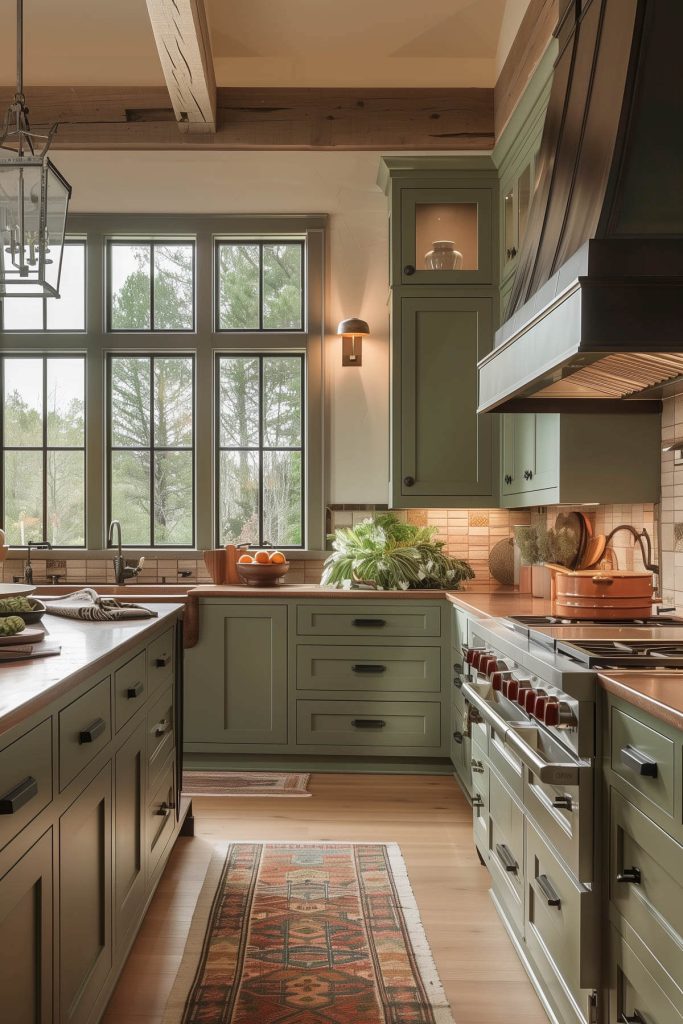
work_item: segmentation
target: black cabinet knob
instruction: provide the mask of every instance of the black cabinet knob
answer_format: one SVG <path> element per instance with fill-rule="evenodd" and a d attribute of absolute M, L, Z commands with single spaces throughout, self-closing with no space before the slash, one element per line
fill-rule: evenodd
<path fill-rule="evenodd" d="M 412 276 L 415 272 L 416 268 L 412 265 L 406 265 L 403 269 L 404 274 L 407 276 Z"/>
<path fill-rule="evenodd" d="M 512 475 L 506 474 L 504 478 L 504 481 L 506 485 L 510 485 L 512 483 L 513 479 Z"/>
<path fill-rule="evenodd" d="M 507 247 L 506 252 L 507 258 L 510 259 L 514 258 L 517 254 L 517 250 L 515 246 L 508 248 Z"/>
<path fill-rule="evenodd" d="M 412 487 L 415 483 L 415 478 L 412 476 L 407 476 L 403 478 L 403 484 L 408 487 Z"/>

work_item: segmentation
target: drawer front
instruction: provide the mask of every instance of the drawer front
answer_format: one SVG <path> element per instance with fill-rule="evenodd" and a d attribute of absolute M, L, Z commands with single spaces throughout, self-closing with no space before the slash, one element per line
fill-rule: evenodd
<path fill-rule="evenodd" d="M 297 690 L 329 691 L 424 692 L 439 693 L 441 685 L 441 652 L 440 647 L 331 646 L 298 645 L 297 650 Z"/>
<path fill-rule="evenodd" d="M 610 896 L 613 904 L 654 956 L 679 986 L 683 985 L 683 887 L 681 881 L 683 866 L 683 848 L 612 787 L 611 792 Z"/>
<path fill-rule="evenodd" d="M 299 700 L 297 704 L 297 744 L 362 749 L 366 752 L 384 752 L 388 747 L 413 750 L 438 749 L 440 745 L 440 703 L 412 702 L 325 701 Z"/>
<path fill-rule="evenodd" d="M 149 687 L 151 694 L 165 682 L 173 679 L 175 654 L 174 629 L 169 629 L 161 636 L 150 643 L 147 650 Z"/>
<path fill-rule="evenodd" d="M 330 600 L 325 604 L 302 604 L 297 607 L 297 635 L 344 636 L 365 637 L 369 636 L 436 637 L 441 635 L 441 607 L 403 607 L 400 599 L 390 604 L 371 603 L 347 604 Z"/>
<path fill-rule="evenodd" d="M 48 719 L 0 751 L 0 850 L 8 843 L 51 802 L 53 795 L 52 768 L 52 736 L 51 719 Z"/>
<path fill-rule="evenodd" d="M 144 703 L 147 697 L 147 670 L 146 655 L 143 651 L 115 672 L 114 677 L 114 694 L 115 726 L 117 733 Z"/>
<path fill-rule="evenodd" d="M 59 713 L 59 780 L 60 790 L 64 789 L 76 776 L 111 740 L 110 687 L 110 677 L 107 677 L 68 706 Z"/>
<path fill-rule="evenodd" d="M 176 818 L 175 813 L 175 762 L 172 756 L 162 766 L 157 785 L 153 791 L 154 795 L 147 805 L 147 839 L 149 874 L 154 872 L 173 832 Z"/>
<path fill-rule="evenodd" d="M 159 774 L 163 770 L 166 761 L 175 745 L 173 686 L 168 686 L 151 705 L 147 713 L 147 755 L 149 767 L 148 785 L 151 791 L 156 784 Z"/>
<path fill-rule="evenodd" d="M 523 796 L 523 775 L 524 769 L 522 763 L 503 741 L 496 732 L 492 730 L 488 748 L 489 757 L 491 764 L 497 771 L 521 802 Z"/>
<path fill-rule="evenodd" d="M 461 672 L 453 672 L 451 682 L 451 701 L 453 705 L 459 707 L 464 714 L 466 704 L 465 698 L 462 692 L 463 677 Z"/>
<path fill-rule="evenodd" d="M 572 873 L 580 882 L 589 883 L 593 881 L 593 793 L 592 768 L 587 765 L 579 769 L 580 781 L 578 786 L 559 787 L 541 782 L 537 776 L 530 771 L 524 773 L 524 804 L 535 823 L 552 844 Z"/>
<path fill-rule="evenodd" d="M 683 1024 L 683 1008 L 672 1003 L 623 937 L 612 926 L 611 933 L 611 968 L 609 1024 L 619 1024 L 628 1019 L 636 1020 L 641 1019 L 647 1024 Z"/>
<path fill-rule="evenodd" d="M 615 707 L 611 707 L 610 729 L 611 733 L 611 767 L 614 772 L 644 797 L 669 816 L 673 816 L 674 804 L 674 765 L 675 747 L 673 742 L 661 733 L 643 724 Z"/>
<path fill-rule="evenodd" d="M 494 770 L 489 771 L 489 811 L 488 864 L 495 892 L 519 936 L 523 935 L 524 923 L 524 817 L 522 809 Z"/>
<path fill-rule="evenodd" d="M 526 893 L 527 909 L 525 935 L 530 952 L 541 969 L 541 974 L 557 1005 L 563 1006 L 570 992 L 569 1001 L 579 1008 L 586 1006 L 586 991 L 599 985 L 599 960 L 595 939 L 597 928 L 597 902 L 592 891 L 573 880 L 531 822 L 527 819 L 526 844 Z"/>

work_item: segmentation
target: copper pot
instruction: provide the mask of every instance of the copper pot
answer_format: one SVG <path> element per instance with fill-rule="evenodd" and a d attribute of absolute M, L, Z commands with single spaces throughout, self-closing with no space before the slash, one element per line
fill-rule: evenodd
<path fill-rule="evenodd" d="M 563 617 L 604 619 L 648 617 L 652 613 L 653 581 L 652 573 L 620 570 L 599 571 L 594 570 L 572 571 L 564 570 L 560 567 L 554 567 L 553 582 L 551 591 L 552 613 Z"/>

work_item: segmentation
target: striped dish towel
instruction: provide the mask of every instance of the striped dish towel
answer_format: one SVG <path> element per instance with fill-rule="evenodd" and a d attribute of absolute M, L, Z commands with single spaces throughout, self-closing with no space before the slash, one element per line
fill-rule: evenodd
<path fill-rule="evenodd" d="M 84 588 L 79 591 L 61 598 L 45 601 L 46 613 L 79 620 L 90 621 L 111 621 L 157 617 L 157 612 L 133 603 L 123 603 L 114 598 L 99 596 L 93 588 Z"/>

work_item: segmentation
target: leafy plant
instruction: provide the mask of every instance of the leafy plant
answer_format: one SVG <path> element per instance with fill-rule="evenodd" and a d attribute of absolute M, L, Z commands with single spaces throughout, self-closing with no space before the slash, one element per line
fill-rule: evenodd
<path fill-rule="evenodd" d="M 444 542 L 435 540 L 436 527 L 420 527 L 402 522 L 394 513 L 387 513 L 365 521 L 352 528 L 340 528 L 331 536 L 333 551 L 326 560 L 322 575 L 322 584 L 349 588 L 353 582 L 368 582 L 376 584 L 379 589 L 458 589 L 461 582 L 474 577 L 474 572 L 467 562 L 449 557 L 443 552 Z"/>

